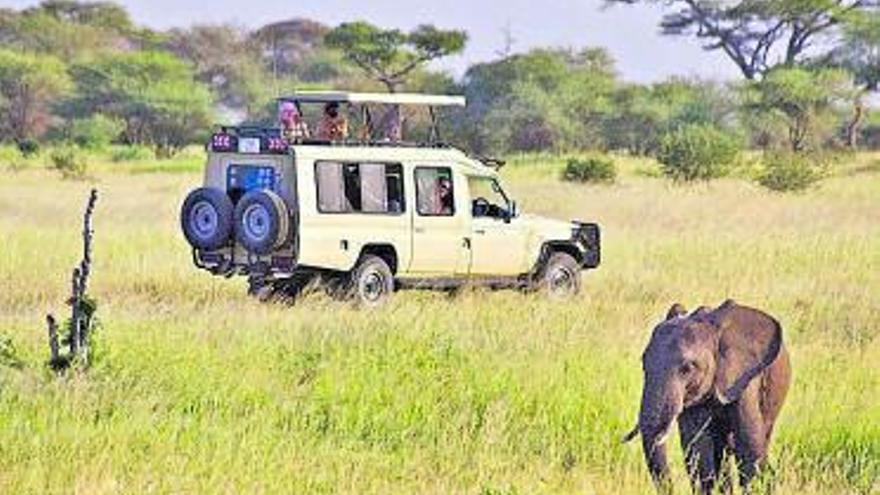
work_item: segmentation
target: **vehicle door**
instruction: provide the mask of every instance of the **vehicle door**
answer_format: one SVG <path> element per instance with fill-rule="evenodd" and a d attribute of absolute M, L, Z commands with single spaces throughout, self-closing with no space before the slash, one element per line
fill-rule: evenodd
<path fill-rule="evenodd" d="M 469 216 L 466 199 L 466 183 L 464 177 L 450 166 L 440 165 L 417 165 L 413 169 L 416 208 L 412 208 L 412 259 L 409 272 L 413 274 L 424 274 L 450 276 L 467 274 L 470 256 L 469 246 L 467 238 L 469 234 L 468 227 Z"/>
<path fill-rule="evenodd" d="M 471 217 L 471 257 L 470 274 L 478 276 L 499 275 L 503 276 L 520 274 L 529 270 L 526 266 L 527 233 L 521 219 L 515 217 L 513 205 L 495 178 L 482 176 L 468 176 L 467 181 L 471 204 L 469 210 Z"/>

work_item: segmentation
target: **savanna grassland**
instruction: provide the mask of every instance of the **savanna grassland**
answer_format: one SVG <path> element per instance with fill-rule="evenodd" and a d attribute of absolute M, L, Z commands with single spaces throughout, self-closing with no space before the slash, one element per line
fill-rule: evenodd
<path fill-rule="evenodd" d="M 96 164 L 88 181 L 65 181 L 39 166 L 13 171 L 0 164 L 0 334 L 11 339 L 23 368 L 0 367 L 0 494 L 282 493 L 461 493 L 466 494 L 651 493 L 638 444 L 619 443 L 635 419 L 641 383 L 639 356 L 652 327 L 671 303 L 717 304 L 729 297 L 763 308 L 782 320 L 796 378 L 771 451 L 777 494 L 880 493 L 880 156 L 860 155 L 839 166 L 836 175 L 804 194 L 778 195 L 736 178 L 683 188 L 652 176 L 652 162 L 621 159 L 622 173 L 616 186 L 569 185 L 558 180 L 561 159 L 533 156 L 516 160 L 503 172 L 524 210 L 560 217 L 598 220 L 604 226 L 604 265 L 585 277 L 585 291 L 576 301 L 557 303 L 512 292 L 467 291 L 454 297 L 432 293 L 401 293 L 382 311 L 359 311 L 315 295 L 294 307 L 261 304 L 246 296 L 244 281 L 219 279 L 195 269 L 177 224 L 178 207 L 186 192 L 199 182 L 198 156 L 162 168 L 146 163 Z M 63 312 L 70 270 L 79 257 L 81 211 L 89 186 L 99 187 L 92 292 L 99 304 L 98 362 L 89 372 L 58 379 L 46 371 L 45 312 Z M 684 494 L 683 471 L 675 445 L 674 468 Z"/>

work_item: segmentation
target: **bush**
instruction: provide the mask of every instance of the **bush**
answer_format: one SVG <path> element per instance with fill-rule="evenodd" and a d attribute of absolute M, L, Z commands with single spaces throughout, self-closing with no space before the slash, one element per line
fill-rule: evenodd
<path fill-rule="evenodd" d="M 113 142 L 124 129 L 124 123 L 118 120 L 100 114 L 96 114 L 90 117 L 82 119 L 75 119 L 70 123 L 69 134 L 70 139 L 81 148 L 89 150 L 103 150 Z"/>
<path fill-rule="evenodd" d="M 26 166 L 25 159 L 19 149 L 14 146 L 0 146 L 0 167 L 7 167 L 14 172 L 22 169 Z"/>
<path fill-rule="evenodd" d="M 563 173 L 563 180 L 572 182 L 591 183 L 612 183 L 616 180 L 617 174 L 617 170 L 614 162 L 611 158 L 599 156 L 593 156 L 585 159 L 579 159 L 573 158 L 569 159 Z"/>
<path fill-rule="evenodd" d="M 26 158 L 33 156 L 39 153 L 40 145 L 36 140 L 32 139 L 25 139 L 18 142 L 17 146 L 22 155 Z"/>
<path fill-rule="evenodd" d="M 740 152 L 740 144 L 736 138 L 712 125 L 698 124 L 683 127 L 664 136 L 658 156 L 664 175 L 676 181 L 685 182 L 699 180 L 706 181 L 726 175 L 736 160 Z"/>
<path fill-rule="evenodd" d="M 822 162 L 815 157 L 787 152 L 770 154 L 765 157 L 763 170 L 758 176 L 758 182 L 763 186 L 774 191 L 783 192 L 804 191 L 817 183 L 823 178 Z"/>
<path fill-rule="evenodd" d="M 142 161 L 151 159 L 155 157 L 155 154 L 149 147 L 137 145 L 126 145 L 114 147 L 111 153 L 111 158 L 112 162 Z"/>
<path fill-rule="evenodd" d="M 56 148 L 50 153 L 50 157 L 52 168 L 59 171 L 64 179 L 81 179 L 86 175 L 87 163 L 79 149 L 71 145 L 63 145 Z"/>
<path fill-rule="evenodd" d="M 18 353 L 11 339 L 0 334 L 0 366 L 15 368 L 22 368 L 24 365 L 23 361 L 19 358 Z"/>

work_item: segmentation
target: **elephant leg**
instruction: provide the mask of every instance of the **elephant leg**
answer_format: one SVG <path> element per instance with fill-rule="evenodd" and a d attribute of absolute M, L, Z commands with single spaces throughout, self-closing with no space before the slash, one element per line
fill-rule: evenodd
<path fill-rule="evenodd" d="M 728 424 L 719 427 L 716 433 L 715 456 L 716 467 L 718 472 L 719 492 L 725 495 L 733 495 L 733 484 L 731 464 L 732 460 L 734 440 Z"/>
<path fill-rule="evenodd" d="M 701 407 L 696 407 L 685 410 L 681 413 L 678 419 L 681 443 L 692 485 L 693 491 L 703 494 L 711 493 L 717 479 L 716 441 L 713 425 L 713 415 L 709 409 Z"/>
<path fill-rule="evenodd" d="M 734 440 L 740 483 L 745 493 L 749 493 L 749 484 L 758 472 L 766 457 L 767 439 L 766 425 L 759 406 L 757 380 L 747 388 L 736 408 L 736 421 L 734 427 Z"/>

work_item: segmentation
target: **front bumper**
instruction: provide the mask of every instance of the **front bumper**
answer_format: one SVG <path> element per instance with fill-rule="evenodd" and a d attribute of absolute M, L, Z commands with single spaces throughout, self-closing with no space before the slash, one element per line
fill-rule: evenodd
<path fill-rule="evenodd" d="M 601 261 L 601 234 L 600 225 L 593 223 L 589 223 L 575 222 L 575 228 L 573 229 L 572 240 L 583 252 L 581 263 L 582 267 L 586 269 L 590 269 L 598 267 Z"/>

